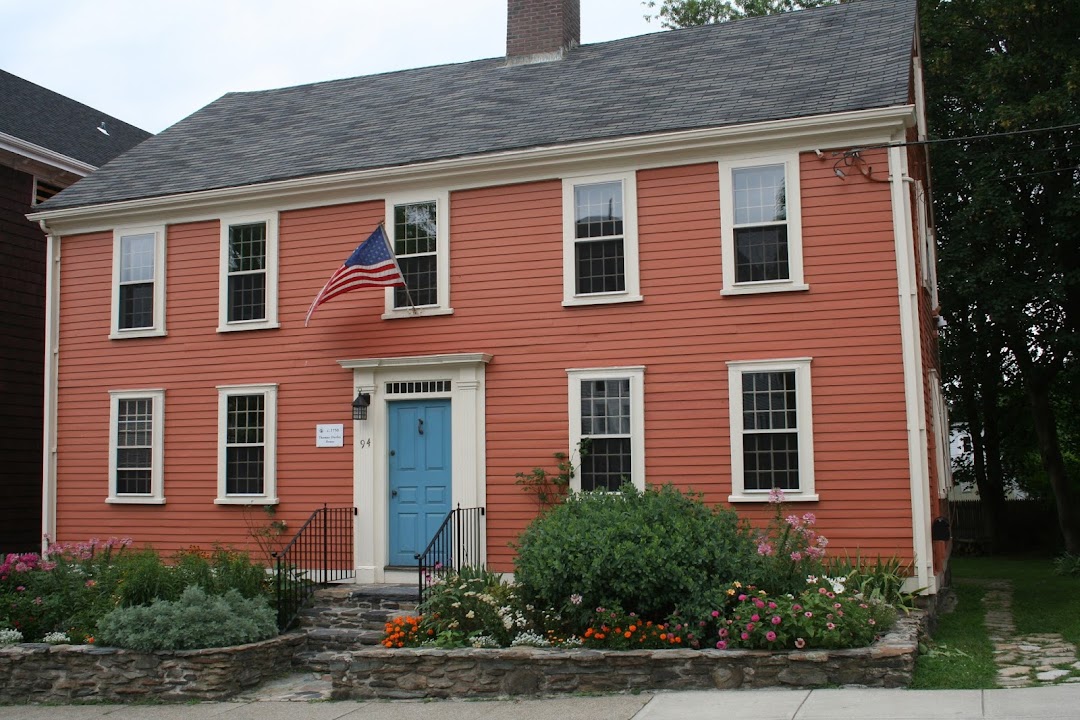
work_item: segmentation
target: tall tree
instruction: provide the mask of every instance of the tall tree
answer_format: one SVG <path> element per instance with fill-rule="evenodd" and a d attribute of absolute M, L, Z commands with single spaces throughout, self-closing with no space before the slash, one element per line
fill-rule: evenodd
<path fill-rule="evenodd" d="M 642 3 L 647 9 L 646 19 L 650 21 L 656 19 L 664 29 L 674 29 L 711 24 L 742 18 L 776 14 L 790 11 L 827 5 L 846 0 L 646 0 Z"/>
<path fill-rule="evenodd" d="M 1080 553 L 1080 516 L 1076 478 L 1070 476 L 1067 458 L 1076 454 L 1074 435 L 1059 430 L 1058 415 L 1077 416 L 1077 399 L 1066 392 L 1065 380 L 1076 372 L 1080 319 L 1080 127 L 1080 0 L 924 0 L 921 13 L 931 134 L 951 141 L 933 146 L 933 175 L 942 272 L 942 302 L 955 328 L 948 330 L 944 356 L 957 396 L 982 396 L 1003 386 L 1019 387 L 1025 395 L 1041 462 L 1056 504 L 1058 521 L 1069 552 Z"/>

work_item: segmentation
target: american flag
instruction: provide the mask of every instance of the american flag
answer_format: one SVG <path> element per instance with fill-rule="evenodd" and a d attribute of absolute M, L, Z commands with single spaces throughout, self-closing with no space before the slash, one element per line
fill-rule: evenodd
<path fill-rule="evenodd" d="M 367 239 L 361 243 L 331 277 L 316 297 L 309 309 L 305 319 L 305 328 L 318 305 L 350 290 L 367 287 L 386 287 L 405 286 L 405 282 L 381 222 Z"/>

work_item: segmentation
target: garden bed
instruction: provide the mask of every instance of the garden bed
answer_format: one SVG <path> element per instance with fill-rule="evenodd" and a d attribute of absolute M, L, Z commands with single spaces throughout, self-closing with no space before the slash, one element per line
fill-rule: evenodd
<path fill-rule="evenodd" d="M 926 614 L 915 611 L 898 619 L 891 631 L 870 647 L 832 650 L 797 651 L 672 649 L 627 651 L 579 649 L 559 650 L 518 647 L 502 649 L 374 648 L 334 654 L 328 656 L 334 699 L 485 697 L 658 690 L 719 689 L 853 685 L 872 687 L 906 687 L 911 681 L 917 649 L 917 638 Z"/>
<path fill-rule="evenodd" d="M 302 650 L 307 637 L 303 633 L 290 633 L 264 641 L 231 647 L 194 650 L 145 652 L 89 645 L 53 645 L 29 643 L 0 648 L 0 703 L 63 703 L 91 700 L 104 702 L 218 700 L 229 698 L 272 677 L 289 671 L 295 654 Z"/>

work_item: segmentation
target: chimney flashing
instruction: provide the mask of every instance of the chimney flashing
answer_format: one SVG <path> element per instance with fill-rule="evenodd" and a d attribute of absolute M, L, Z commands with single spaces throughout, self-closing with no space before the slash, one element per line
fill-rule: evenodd
<path fill-rule="evenodd" d="M 507 0 L 507 65 L 518 65 L 559 60 L 565 57 L 569 50 L 580 44 L 580 0 Z"/>

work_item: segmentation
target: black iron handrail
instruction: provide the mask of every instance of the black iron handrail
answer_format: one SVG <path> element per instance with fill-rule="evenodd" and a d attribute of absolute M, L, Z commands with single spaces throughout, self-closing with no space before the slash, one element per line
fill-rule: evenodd
<path fill-rule="evenodd" d="M 353 560 L 353 519 L 357 512 L 355 507 L 328 507 L 325 503 L 322 508 L 316 509 L 288 544 L 280 551 L 270 553 L 274 559 L 274 586 L 279 631 L 284 631 L 294 622 L 302 606 L 314 593 L 318 585 L 356 577 L 356 569 Z"/>
<path fill-rule="evenodd" d="M 482 520 L 486 512 L 484 507 L 464 508 L 459 507 L 450 511 L 423 552 L 415 554 L 418 565 L 418 583 L 420 602 L 423 603 L 428 588 L 449 572 L 458 571 L 465 567 L 482 567 L 482 549 L 483 535 Z"/>

